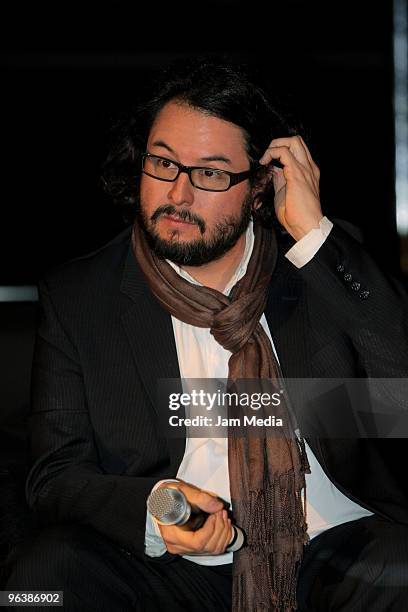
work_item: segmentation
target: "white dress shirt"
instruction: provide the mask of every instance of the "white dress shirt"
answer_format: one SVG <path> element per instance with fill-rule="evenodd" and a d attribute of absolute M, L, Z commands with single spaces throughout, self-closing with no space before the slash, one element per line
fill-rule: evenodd
<path fill-rule="evenodd" d="M 354 502 L 337 489 L 325 474 L 309 446 L 306 443 L 306 450 L 311 470 L 311 474 L 306 474 L 308 528 L 310 538 L 336 525 L 373 514 Z M 210 333 L 210 329 L 196 327 L 183 322 L 172 316 L 172 320 L 181 378 L 186 379 L 203 378 L 228 379 L 228 361 L 231 353 L 222 347 Z M 178 478 L 218 495 L 231 503 L 228 464 L 228 438 L 196 438 L 187 436 L 185 453 L 177 473 Z M 312 230 L 300 240 L 286 253 L 286 257 L 298 268 L 309 262 L 327 238 L 333 225 L 325 216 L 320 223 L 320 227 Z M 160 556 L 167 551 L 158 527 L 152 515 L 147 511 L 145 546 L 145 553 L 150 556 Z M 253 227 L 251 222 L 246 233 L 246 243 L 243 257 L 235 273 L 224 290 L 223 294 L 228 295 L 234 285 L 244 276 L 253 249 L 254 239 Z M 232 563 L 234 553 L 226 553 L 221 555 L 182 555 L 188 560 L 205 565 L 216 565 Z M 167 262 L 184 278 L 194 284 L 201 284 L 171 261 Z M 278 358 L 271 334 L 264 313 L 260 321 L 271 342 L 276 357 Z"/>

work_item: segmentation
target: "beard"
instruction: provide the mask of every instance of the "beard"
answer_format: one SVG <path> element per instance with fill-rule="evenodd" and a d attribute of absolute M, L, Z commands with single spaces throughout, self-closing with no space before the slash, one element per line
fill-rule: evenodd
<path fill-rule="evenodd" d="M 206 239 L 204 235 L 207 225 L 203 219 L 186 209 L 178 210 L 175 206 L 168 204 L 159 207 L 149 219 L 144 212 L 143 206 L 141 202 L 137 214 L 140 224 L 150 248 L 158 257 L 169 260 L 180 266 L 186 265 L 191 266 L 200 266 L 220 258 L 234 246 L 242 234 L 246 231 L 252 216 L 252 198 L 248 195 L 245 199 L 239 215 L 235 216 L 231 215 L 223 217 L 217 222 L 210 236 Z M 175 228 L 170 239 L 160 237 L 156 229 L 157 220 L 163 215 L 171 215 L 184 221 L 196 224 L 201 232 L 202 237 L 188 242 L 179 240 L 179 231 Z"/>

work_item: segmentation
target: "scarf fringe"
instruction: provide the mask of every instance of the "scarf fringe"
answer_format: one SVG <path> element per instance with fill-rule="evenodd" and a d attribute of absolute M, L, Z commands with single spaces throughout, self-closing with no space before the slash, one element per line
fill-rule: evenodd
<path fill-rule="evenodd" d="M 257 554 L 268 547 L 271 553 L 274 549 L 274 536 L 281 538 L 305 535 L 304 544 L 308 541 L 307 535 L 306 510 L 306 496 L 302 497 L 302 491 L 305 491 L 305 479 L 303 473 L 301 477 L 292 469 L 276 478 L 273 482 L 269 482 L 264 488 L 250 491 L 248 500 L 233 500 L 234 512 L 245 518 L 242 526 L 247 536 L 249 550 Z"/>
<path fill-rule="evenodd" d="M 296 592 L 293 592 L 292 585 L 296 584 L 301 562 L 301 552 L 300 557 L 293 566 L 291 554 L 282 556 L 279 563 L 279 570 L 277 570 L 274 555 L 270 555 L 269 562 L 264 564 L 264 571 L 259 574 L 254 567 L 250 576 L 242 574 L 233 577 L 232 592 L 232 600 L 238 604 L 237 609 L 247 612 L 293 612 L 297 610 Z"/>
<path fill-rule="evenodd" d="M 309 541 L 302 492 L 305 486 L 304 473 L 299 477 L 292 469 L 270 482 L 262 489 L 250 491 L 248 501 L 233 501 L 233 507 L 241 517 L 245 517 L 242 527 L 247 536 L 247 547 L 234 554 L 233 583 L 233 602 L 240 602 L 235 608 L 247 612 L 291 612 L 297 609 L 296 594 L 296 584 L 305 544 Z M 281 550 L 291 551 L 286 553 Z"/>

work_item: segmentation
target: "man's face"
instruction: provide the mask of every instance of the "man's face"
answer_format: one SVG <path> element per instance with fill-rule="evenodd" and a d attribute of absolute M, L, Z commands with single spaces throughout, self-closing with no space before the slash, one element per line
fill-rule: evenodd
<path fill-rule="evenodd" d="M 142 174 L 140 192 L 140 220 L 151 247 L 159 256 L 169 259 L 180 265 L 201 265 L 220 257 L 234 246 L 247 227 L 251 216 L 251 200 L 248 179 L 223 192 L 209 192 L 194 188 L 186 173 L 180 173 L 175 182 L 167 182 Z M 148 153 L 164 157 L 187 166 L 199 166 L 237 172 L 249 170 L 249 163 L 242 131 L 233 124 L 205 114 L 186 105 L 168 102 L 157 116 L 149 135 L 147 146 Z"/>

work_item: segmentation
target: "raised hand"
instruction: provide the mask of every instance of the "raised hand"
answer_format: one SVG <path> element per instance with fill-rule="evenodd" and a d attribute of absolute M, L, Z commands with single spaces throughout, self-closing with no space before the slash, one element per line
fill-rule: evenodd
<path fill-rule="evenodd" d="M 319 223 L 323 216 L 319 196 L 319 186 L 320 172 L 301 136 L 297 135 L 291 137 L 274 139 L 258 162 L 266 166 L 273 160 L 279 160 L 283 166 L 283 170 L 271 165 L 271 174 L 275 190 L 275 210 L 278 220 L 293 238 L 298 241 L 312 229 L 319 227 Z"/>

